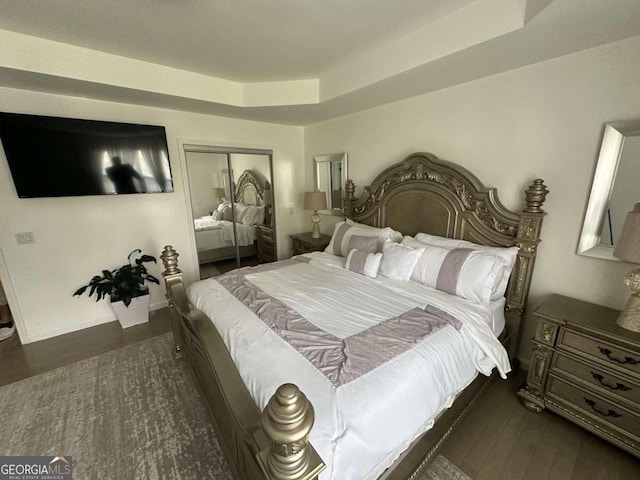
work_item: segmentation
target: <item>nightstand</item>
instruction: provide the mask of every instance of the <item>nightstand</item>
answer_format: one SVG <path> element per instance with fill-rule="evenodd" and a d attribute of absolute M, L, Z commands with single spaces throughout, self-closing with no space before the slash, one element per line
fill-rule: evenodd
<path fill-rule="evenodd" d="M 552 295 L 533 313 L 539 322 L 533 343 L 534 349 L 525 387 L 518 392 L 522 405 L 533 411 L 540 411 L 546 408 L 560 415 L 640 458 L 640 335 L 617 326 L 616 319 L 620 311 L 558 295 Z"/>
<path fill-rule="evenodd" d="M 320 238 L 314 239 L 311 232 L 307 232 L 305 233 L 295 234 L 290 236 L 293 243 L 293 254 L 298 255 L 311 252 L 324 250 L 330 242 L 332 236 L 328 235 L 322 234 Z"/>
<path fill-rule="evenodd" d="M 275 247 L 274 229 L 270 226 L 266 225 L 257 225 L 257 240 L 258 258 L 261 263 L 275 262 L 277 257 Z"/>

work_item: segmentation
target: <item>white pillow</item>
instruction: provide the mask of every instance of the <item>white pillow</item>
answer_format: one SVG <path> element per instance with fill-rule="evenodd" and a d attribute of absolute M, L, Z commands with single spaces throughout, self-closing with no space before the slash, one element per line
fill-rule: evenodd
<path fill-rule="evenodd" d="M 382 251 L 382 247 L 385 241 L 397 238 L 396 232 L 390 228 L 378 228 L 355 223 L 347 220 L 335 224 L 334 232 L 329 244 L 325 250 L 328 253 L 340 256 L 345 256 L 350 252 L 349 245 L 351 239 L 354 235 L 364 237 L 376 237 L 378 240 L 377 252 Z"/>
<path fill-rule="evenodd" d="M 222 220 L 227 221 L 233 221 L 233 214 L 231 205 L 227 205 L 222 209 L 222 213 L 223 215 Z"/>
<path fill-rule="evenodd" d="M 423 243 L 448 248 L 470 248 L 501 257 L 505 260 L 505 272 L 501 281 L 494 291 L 491 299 L 496 300 L 500 298 L 505 294 L 508 282 L 519 251 L 518 247 L 494 247 L 476 244 L 465 240 L 452 239 L 443 237 L 436 236 L 424 233 L 418 233 L 414 239 Z"/>
<path fill-rule="evenodd" d="M 230 202 L 223 202 L 219 204 L 217 208 L 218 211 L 222 211 L 227 207 L 231 205 Z"/>
<path fill-rule="evenodd" d="M 376 278 L 383 255 L 382 253 L 373 253 L 364 250 L 352 249 L 347 255 L 345 263 L 345 268 L 356 273 L 364 275 L 370 278 Z"/>
<path fill-rule="evenodd" d="M 503 258 L 466 247 L 460 248 L 446 248 L 425 244 L 407 236 L 402 240 L 402 244 L 414 248 L 424 247 L 424 251 L 417 263 L 410 279 L 428 286 L 469 300 L 479 304 L 487 305 L 492 302 L 492 297 L 500 286 L 506 270 L 506 263 Z"/>
<path fill-rule="evenodd" d="M 387 228 L 393 232 L 391 237 L 390 240 L 394 242 L 398 243 L 402 240 L 403 236 L 401 232 L 394 230 L 389 227 L 384 227 Z M 362 228 L 376 229 L 379 227 L 373 227 L 369 225 L 358 223 L 348 218 L 345 220 L 348 224 Z"/>
<path fill-rule="evenodd" d="M 257 223 L 256 221 L 256 217 L 258 212 L 258 207 L 256 206 L 247 206 L 246 210 L 244 212 L 241 223 L 244 225 L 253 225 Z"/>
<path fill-rule="evenodd" d="M 392 279 L 407 281 L 409 280 L 416 265 L 425 249 L 423 248 L 416 249 L 390 241 L 386 241 L 383 247 L 383 257 L 380 266 L 379 273 L 382 275 Z"/>
<path fill-rule="evenodd" d="M 245 215 L 249 207 L 249 206 L 242 203 L 236 203 L 235 205 L 234 203 L 235 217 L 235 221 L 238 223 L 242 223 Z"/>
<path fill-rule="evenodd" d="M 223 211 L 217 210 L 213 212 L 212 216 L 213 220 L 218 220 L 216 221 L 223 220 Z"/>

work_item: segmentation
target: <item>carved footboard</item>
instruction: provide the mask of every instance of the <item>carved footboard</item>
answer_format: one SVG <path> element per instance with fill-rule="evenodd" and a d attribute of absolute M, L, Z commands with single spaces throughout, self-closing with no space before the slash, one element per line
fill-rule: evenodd
<path fill-rule="evenodd" d="M 170 310 L 177 355 L 185 355 L 209 408 L 216 434 L 228 464 L 235 478 L 241 480 L 255 479 L 266 480 L 313 480 L 326 466 L 308 441 L 308 436 L 314 421 L 314 409 L 304 394 L 294 384 L 286 384 L 279 387 L 262 414 L 256 405 L 245 386 L 220 335 L 210 320 L 189 303 L 178 262 L 178 253 L 170 246 L 166 246 L 160 256 L 164 265 L 164 277 Z"/>

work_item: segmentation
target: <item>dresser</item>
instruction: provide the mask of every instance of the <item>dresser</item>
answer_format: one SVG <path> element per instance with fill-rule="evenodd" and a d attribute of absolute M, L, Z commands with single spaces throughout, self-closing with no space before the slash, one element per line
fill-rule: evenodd
<path fill-rule="evenodd" d="M 257 225 L 257 238 L 258 258 L 261 263 L 267 263 L 276 261 L 277 258 L 275 246 L 275 240 L 274 229 L 267 225 Z"/>
<path fill-rule="evenodd" d="M 538 323 L 534 344 L 532 359 L 525 387 L 518 392 L 522 404 L 530 410 L 539 412 L 546 408 L 562 416 L 640 458 L 640 335 L 617 326 L 615 321 L 620 311 L 559 295 L 551 295 L 534 313 Z"/>
<path fill-rule="evenodd" d="M 329 235 L 322 234 L 320 238 L 314 239 L 311 232 L 302 233 L 291 235 L 293 252 L 294 255 L 298 255 L 315 251 L 322 251 L 327 247 L 332 237 Z"/>

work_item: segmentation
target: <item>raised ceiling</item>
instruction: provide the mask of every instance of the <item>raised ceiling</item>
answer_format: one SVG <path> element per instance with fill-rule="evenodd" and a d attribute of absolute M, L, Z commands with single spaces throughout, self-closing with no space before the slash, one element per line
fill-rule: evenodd
<path fill-rule="evenodd" d="M 304 125 L 469 81 L 617 40 L 640 34 L 640 3 L 636 0 L 227 0 L 58 0 L 49 3 L 38 0 L 0 0 L 0 85 L 26 89 L 280 123 Z"/>

